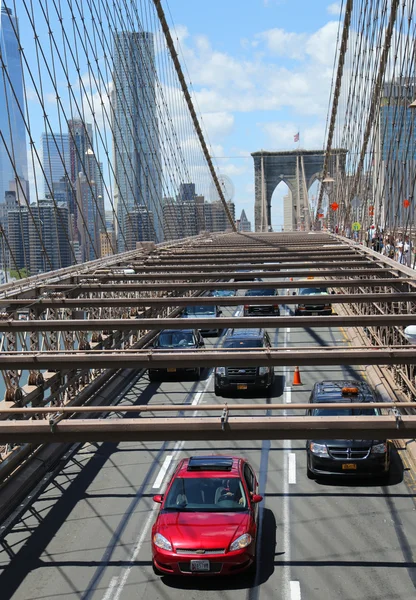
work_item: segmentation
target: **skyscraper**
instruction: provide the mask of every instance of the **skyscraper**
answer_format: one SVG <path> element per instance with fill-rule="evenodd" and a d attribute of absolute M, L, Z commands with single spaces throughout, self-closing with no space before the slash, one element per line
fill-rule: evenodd
<path fill-rule="evenodd" d="M 66 267 L 72 265 L 72 257 L 69 233 L 69 214 L 67 205 L 63 203 L 56 205 L 53 201 L 46 199 L 40 199 L 37 205 L 32 203 L 31 208 L 32 215 L 28 220 L 28 235 L 30 251 L 30 273 L 33 275 L 39 273 Z"/>
<path fill-rule="evenodd" d="M 16 190 L 18 203 L 25 205 L 28 201 L 28 171 L 26 137 L 24 118 L 25 113 L 23 87 L 22 65 L 19 50 L 19 35 L 18 20 L 2 1 L 0 17 L 0 64 L 1 68 L 0 83 L 0 202 L 4 202 L 5 192 L 9 190 Z"/>
<path fill-rule="evenodd" d="M 83 167 L 84 171 L 78 173 L 76 184 L 76 193 L 78 213 L 77 226 L 80 237 L 82 261 L 98 259 L 101 255 L 100 242 L 100 231 L 105 230 L 105 214 L 101 196 L 98 192 L 103 190 L 100 181 L 100 173 L 94 152 L 91 148 L 88 148 L 85 154 L 84 163 Z"/>
<path fill-rule="evenodd" d="M 384 85 L 380 109 L 380 116 L 373 170 L 374 176 L 374 196 L 376 213 L 375 218 L 379 218 L 388 227 L 405 226 L 410 214 L 403 204 L 403 200 L 415 197 L 414 175 L 416 167 L 416 132 L 414 112 L 409 108 L 409 104 L 414 100 L 416 92 L 416 78 L 399 78 Z"/>
<path fill-rule="evenodd" d="M 237 222 L 237 230 L 240 232 L 250 232 L 251 230 L 251 223 L 248 219 L 246 215 L 244 208 L 241 213 L 240 218 Z"/>
<path fill-rule="evenodd" d="M 42 165 L 44 173 L 44 194 L 46 198 L 54 193 L 54 185 L 64 180 L 70 174 L 71 170 L 70 166 L 69 133 L 43 133 L 41 139 L 41 147 Z"/>
<path fill-rule="evenodd" d="M 140 206 L 145 206 L 153 216 L 155 241 L 163 241 L 161 205 L 161 173 L 160 144 L 157 117 L 156 86 L 154 64 L 154 52 L 153 34 L 146 32 L 124 32 L 114 34 L 114 56 L 112 104 L 114 165 L 115 169 L 115 201 L 117 213 L 117 238 L 119 251 L 124 251 L 126 246 L 124 226 L 127 213 Z"/>

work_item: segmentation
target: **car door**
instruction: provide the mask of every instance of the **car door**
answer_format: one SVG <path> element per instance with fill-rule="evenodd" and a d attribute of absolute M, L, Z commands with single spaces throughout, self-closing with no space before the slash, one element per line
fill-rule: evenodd
<path fill-rule="evenodd" d="M 256 477 L 251 467 L 248 463 L 245 463 L 244 468 L 244 478 L 250 495 L 258 494 L 258 482 Z M 251 504 L 251 511 L 254 519 L 257 523 L 258 513 L 258 504 Z"/>

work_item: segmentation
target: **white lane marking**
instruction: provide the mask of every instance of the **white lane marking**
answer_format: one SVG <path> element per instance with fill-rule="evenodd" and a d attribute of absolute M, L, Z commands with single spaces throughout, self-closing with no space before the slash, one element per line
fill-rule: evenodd
<path fill-rule="evenodd" d="M 129 565 L 124 571 L 121 577 L 120 577 L 118 585 L 112 598 L 112 600 L 119 600 L 124 587 L 126 583 L 135 561 L 146 538 L 150 527 L 155 517 L 155 513 L 159 506 L 159 505 L 155 503 L 145 523 L 141 533 L 135 546 L 133 552 L 129 561 Z"/>
<path fill-rule="evenodd" d="M 163 464 L 155 480 L 153 485 L 153 489 L 159 489 L 165 476 L 168 469 L 173 458 L 173 455 L 167 455 L 165 459 Z"/>
<path fill-rule="evenodd" d="M 152 522 L 155 518 L 155 512 L 160 506 L 155 503 L 147 519 L 129 560 L 129 565 L 124 571 L 120 577 L 113 577 L 107 590 L 103 600 L 119 600 L 131 571 L 134 563 L 138 555 L 147 535 Z M 158 481 L 160 488 L 164 480 L 169 479 L 173 473 L 174 464 L 172 464 L 173 454 L 181 453 L 186 441 L 177 441 L 174 446 L 171 454 L 166 458 L 156 479 L 153 488 Z M 192 404 L 194 405 L 198 404 L 204 394 L 207 390 L 212 380 L 214 371 L 212 371 L 205 384 L 204 388 L 198 392 Z M 162 478 L 160 477 L 166 462 L 166 460 L 170 456 L 171 458 Z M 195 417 L 198 411 L 194 411 L 193 416 Z M 117 584 L 116 590 L 114 590 Z"/>
<path fill-rule="evenodd" d="M 291 401 L 292 388 L 287 386 L 284 389 L 284 403 L 291 403 L 292 399 Z"/>
<path fill-rule="evenodd" d="M 296 454 L 292 452 L 288 454 L 288 480 L 289 484 L 296 484 Z"/>
<path fill-rule="evenodd" d="M 289 459 L 291 452 L 292 444 L 291 440 L 284 440 L 283 444 L 285 448 L 283 460 L 283 497 L 282 518 L 283 522 L 282 526 L 283 530 L 282 540 L 285 559 L 287 566 L 283 568 L 282 577 L 283 597 L 287 600 L 293 600 L 291 589 L 291 569 L 290 565 L 291 555 L 290 528 L 290 523 L 289 488 L 289 471 L 290 473 Z M 288 405 L 291 401 L 291 394 L 292 390 L 291 386 L 285 386 L 283 396 L 283 402 Z M 288 347 L 290 339 L 290 329 L 286 328 L 284 334 L 284 347 Z M 284 367 L 283 371 L 284 377 L 286 382 L 289 375 L 289 371 L 288 367 Z M 287 415 L 288 410 L 284 410 L 282 414 Z M 286 313 L 290 314 L 288 308 Z"/>
<path fill-rule="evenodd" d="M 103 600 L 113 600 L 113 593 L 114 589 L 118 582 L 118 579 L 120 579 L 116 576 L 112 578 L 109 585 L 109 586 L 105 595 L 103 598 Z"/>
<path fill-rule="evenodd" d="M 301 596 L 300 583 L 299 581 L 290 581 L 290 600 L 301 600 Z"/>

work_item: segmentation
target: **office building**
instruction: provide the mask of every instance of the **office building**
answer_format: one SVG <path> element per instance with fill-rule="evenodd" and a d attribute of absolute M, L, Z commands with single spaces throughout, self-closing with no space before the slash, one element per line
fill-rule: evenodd
<path fill-rule="evenodd" d="M 31 204 L 31 214 L 28 220 L 28 233 L 30 265 L 30 272 L 32 275 L 62 268 L 69 266 L 74 262 L 71 249 L 70 230 L 70 219 L 67 205 L 63 203 L 57 205 L 52 201 L 48 199 L 40 199 L 37 204 Z"/>
<path fill-rule="evenodd" d="M 125 233 L 118 230 L 125 224 L 127 213 L 139 207 L 145 207 L 153 215 L 155 235 L 154 241 L 163 241 L 161 167 L 159 134 L 157 116 L 156 86 L 154 60 L 154 49 L 153 34 L 146 32 L 130 32 L 124 31 L 114 35 L 114 57 L 113 72 L 112 117 L 114 165 L 115 172 L 114 197 L 118 219 L 116 229 L 119 252 L 126 249 Z"/>
<path fill-rule="evenodd" d="M 231 229 L 231 225 L 226 214 L 225 210 L 221 201 L 216 201 L 212 202 L 206 202 L 204 206 L 205 216 L 205 230 L 217 233 L 224 232 Z M 235 221 L 235 204 L 232 202 L 227 202 L 227 205 L 232 217 L 233 221 Z"/>
<path fill-rule="evenodd" d="M 416 78 L 400 78 L 384 84 L 379 115 L 379 124 L 374 157 L 374 188 L 375 218 L 388 228 L 406 226 L 409 218 L 409 210 L 403 204 L 404 199 L 415 198 L 416 142 L 415 114 L 413 109 L 409 109 L 409 104 L 416 98 Z"/>
<path fill-rule="evenodd" d="M 146 207 L 140 206 L 135 208 L 134 208 L 126 214 L 124 223 L 125 239 L 125 251 L 134 250 L 136 249 L 136 243 L 141 242 L 154 241 L 154 221 L 153 214 L 148 211 Z"/>
<path fill-rule="evenodd" d="M 5 68 L 0 76 L 0 129 L 2 133 L 0 140 L 0 202 L 4 201 L 6 191 L 12 190 L 16 192 L 16 196 L 19 204 L 27 205 L 29 201 L 28 192 L 28 172 L 26 134 L 24 119 L 25 109 L 23 89 L 23 79 L 21 57 L 19 51 L 20 42 L 19 37 L 19 25 L 17 17 L 13 15 L 13 11 L 2 2 L 0 17 L 0 51 Z"/>
<path fill-rule="evenodd" d="M 13 270 L 20 269 L 28 269 L 31 274 L 32 272 L 30 269 L 30 247 L 29 230 L 30 216 L 27 206 L 17 205 L 8 210 L 7 219 L 8 241 L 6 253 L 8 253 L 8 267 Z"/>
<path fill-rule="evenodd" d="M 195 201 L 182 201 L 179 199 L 163 198 L 163 227 L 165 240 L 179 239 L 195 235 L 198 233 L 197 207 Z"/>
<path fill-rule="evenodd" d="M 246 215 L 244 208 L 241 213 L 240 218 L 236 223 L 237 227 L 238 232 L 251 232 L 251 223 L 248 219 Z"/>
<path fill-rule="evenodd" d="M 68 196 L 68 184 L 70 180 L 71 167 L 69 143 L 69 133 L 43 133 L 41 137 L 41 157 L 44 176 L 44 198 L 55 197 L 58 192 L 61 201 L 67 201 L 70 205 L 70 199 Z M 70 206 L 71 212 L 74 212 L 74 207 Z"/>

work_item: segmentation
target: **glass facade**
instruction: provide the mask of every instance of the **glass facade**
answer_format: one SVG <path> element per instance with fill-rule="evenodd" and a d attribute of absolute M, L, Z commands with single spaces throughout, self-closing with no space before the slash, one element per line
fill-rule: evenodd
<path fill-rule="evenodd" d="M 24 103 L 22 65 L 19 50 L 19 37 L 18 20 L 4 2 L 0 0 L 1 11 L 0 16 L 0 47 L 2 62 L 2 70 L 0 88 L 0 202 L 4 201 L 6 191 L 17 188 L 18 194 L 18 202 L 25 205 L 29 199 L 24 197 L 27 192 L 28 170 L 26 136 L 24 120 Z M 20 184 L 15 185 L 16 179 Z"/>
<path fill-rule="evenodd" d="M 383 168 L 383 187 L 381 191 L 384 207 L 385 220 L 388 227 L 405 226 L 409 216 L 409 212 L 403 205 L 403 199 L 414 197 L 416 158 L 416 132 L 414 111 L 408 108 L 416 94 L 416 79 L 402 79 L 385 84 L 380 109 L 380 123 L 381 157 Z"/>
<path fill-rule="evenodd" d="M 161 175 L 160 144 L 157 117 L 156 92 L 154 69 L 154 51 L 153 34 L 146 32 L 122 32 L 114 35 L 113 108 L 113 135 L 115 182 L 115 200 L 117 215 L 117 239 L 119 251 L 125 251 L 126 245 L 124 226 L 127 214 L 141 206 L 145 206 L 153 216 L 155 241 L 163 241 L 163 233 L 161 207 Z"/>

